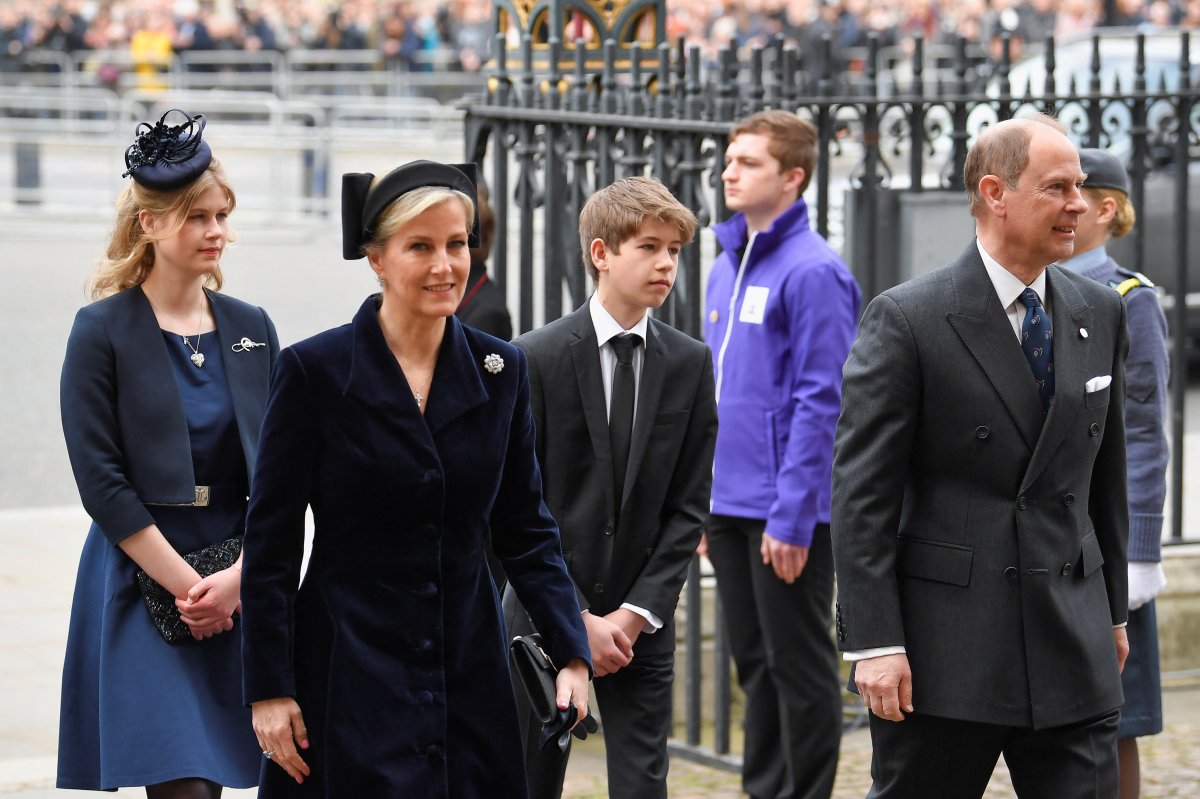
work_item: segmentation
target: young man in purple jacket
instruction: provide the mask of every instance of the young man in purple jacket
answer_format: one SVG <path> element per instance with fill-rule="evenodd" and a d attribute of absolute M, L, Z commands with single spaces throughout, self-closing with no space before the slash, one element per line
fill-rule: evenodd
<path fill-rule="evenodd" d="M 725 204 L 737 214 L 713 228 L 723 251 L 712 267 L 707 290 L 706 339 L 714 353 L 719 423 L 712 493 L 712 512 L 702 547 L 714 566 L 739 681 L 746 696 L 743 787 L 754 799 L 828 798 L 832 793 L 841 733 L 841 706 L 837 657 L 830 631 L 834 579 L 829 524 L 833 439 L 840 406 L 841 370 L 854 339 L 861 293 L 844 262 L 811 226 L 803 193 L 810 181 L 818 152 L 814 126 L 786 111 L 764 111 L 736 124 L 727 147 L 723 176 Z"/>

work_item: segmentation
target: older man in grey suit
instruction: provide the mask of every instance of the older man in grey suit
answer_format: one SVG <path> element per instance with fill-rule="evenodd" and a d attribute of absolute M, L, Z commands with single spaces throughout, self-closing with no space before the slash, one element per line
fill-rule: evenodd
<path fill-rule="evenodd" d="M 1115 729 L 1122 698 L 1119 673 L 1125 657 L 1127 508 L 1123 416 L 1126 339 L 1124 306 L 1115 291 L 1052 265 L 1073 254 L 1075 225 L 1086 210 L 1078 154 L 1056 120 L 1039 117 L 1001 122 L 982 133 L 966 161 L 965 182 L 978 237 L 953 264 L 883 293 L 868 306 L 846 367 L 833 473 L 832 529 L 839 593 L 836 629 L 840 648 L 855 662 L 854 682 L 871 710 L 873 798 L 965 799 L 982 795 L 1000 754 L 1004 755 L 1019 797 L 1053 799 L 1116 797 Z"/>

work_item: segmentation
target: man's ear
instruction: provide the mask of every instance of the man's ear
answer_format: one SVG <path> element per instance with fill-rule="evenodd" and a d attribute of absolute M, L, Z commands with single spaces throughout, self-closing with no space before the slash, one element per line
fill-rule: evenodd
<path fill-rule="evenodd" d="M 989 174 L 981 178 L 978 187 L 979 191 L 984 203 L 994 216 L 1004 217 L 1006 213 L 1005 193 L 1007 186 L 1001 178 Z"/>
<path fill-rule="evenodd" d="M 787 174 L 785 186 L 786 190 L 795 192 L 798 198 L 800 195 L 800 188 L 804 183 L 807 174 L 803 167 L 794 167 L 786 171 Z"/>
<path fill-rule="evenodd" d="M 589 252 L 593 263 L 599 272 L 607 271 L 608 266 L 607 262 L 609 255 L 609 249 L 602 238 L 594 238 L 589 247 Z"/>

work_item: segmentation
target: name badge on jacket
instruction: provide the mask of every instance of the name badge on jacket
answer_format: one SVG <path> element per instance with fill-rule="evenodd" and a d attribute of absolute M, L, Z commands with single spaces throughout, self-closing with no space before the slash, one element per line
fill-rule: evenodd
<path fill-rule="evenodd" d="M 763 324 L 766 307 L 770 291 L 769 287 L 757 286 L 748 286 L 745 291 L 739 317 L 740 322 L 755 324 Z"/>

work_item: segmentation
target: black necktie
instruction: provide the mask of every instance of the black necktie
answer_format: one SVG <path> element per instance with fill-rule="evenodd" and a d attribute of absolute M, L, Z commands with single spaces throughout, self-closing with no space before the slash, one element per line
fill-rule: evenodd
<path fill-rule="evenodd" d="M 1030 365 L 1034 380 L 1044 412 L 1048 411 L 1049 404 L 1054 394 L 1054 385 L 1052 331 L 1050 321 L 1035 291 L 1031 288 L 1026 288 L 1019 297 L 1025 306 L 1026 311 L 1021 330 L 1021 347 Z"/>
<path fill-rule="evenodd" d="M 622 334 L 608 340 L 617 359 L 613 373 L 609 415 L 610 446 L 613 460 L 614 511 L 614 520 L 619 516 L 630 447 L 634 413 L 635 383 L 633 360 L 634 349 L 640 342 L 640 337 Z"/>

